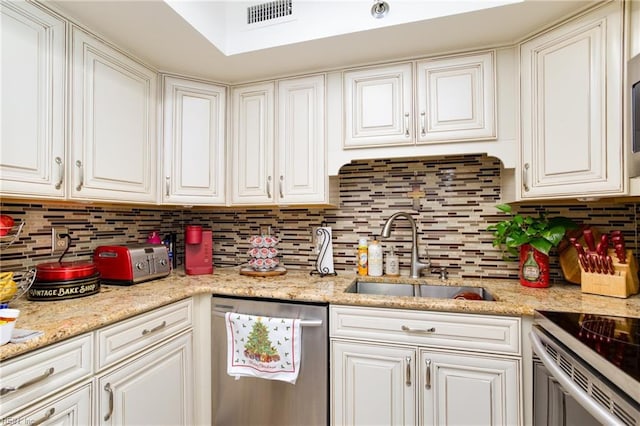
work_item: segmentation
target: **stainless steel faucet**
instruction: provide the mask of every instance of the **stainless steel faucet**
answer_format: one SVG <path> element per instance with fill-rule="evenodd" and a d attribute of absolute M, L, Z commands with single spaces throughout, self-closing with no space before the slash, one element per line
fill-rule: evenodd
<path fill-rule="evenodd" d="M 383 227 L 381 234 L 383 238 L 389 238 L 391 231 L 391 227 L 396 218 L 402 217 L 406 219 L 410 222 L 412 230 L 412 244 L 410 274 L 411 272 L 411 278 L 419 278 L 422 269 L 428 268 L 430 264 L 429 260 L 425 263 L 420 262 L 417 234 L 417 226 L 415 221 L 409 213 L 403 212 L 398 212 L 388 218 Z"/>

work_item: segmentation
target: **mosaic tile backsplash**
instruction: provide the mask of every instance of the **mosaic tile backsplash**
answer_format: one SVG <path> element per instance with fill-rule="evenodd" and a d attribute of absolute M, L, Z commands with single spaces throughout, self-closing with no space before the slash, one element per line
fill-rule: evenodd
<path fill-rule="evenodd" d="M 471 155 L 421 159 L 405 159 L 360 161 L 344 166 L 340 174 L 340 203 L 337 208 L 313 209 L 201 209 L 111 206 L 47 202 L 24 202 L 17 200 L 2 200 L 1 211 L 25 222 L 23 232 L 11 247 L 3 246 L 0 255 L 0 269 L 21 271 L 38 263 L 57 260 L 50 252 L 51 226 L 66 226 L 72 237 L 72 245 L 64 260 L 88 260 L 96 246 L 143 242 L 151 231 L 159 231 L 161 236 L 176 231 L 178 239 L 176 251 L 179 264 L 183 257 L 183 229 L 186 224 L 199 224 L 214 231 L 214 264 L 218 267 L 235 266 L 247 261 L 248 237 L 259 232 L 260 226 L 270 226 L 273 234 L 280 237 L 279 251 L 286 267 L 298 269 L 314 269 L 316 257 L 313 231 L 324 223 L 332 228 L 335 269 L 340 273 L 354 273 L 358 238 L 380 235 L 385 219 L 399 210 L 411 213 L 418 225 L 420 254 L 423 259 L 429 258 L 434 268 L 446 267 L 451 276 L 466 277 L 517 278 L 517 262 L 503 260 L 500 251 L 492 246 L 492 236 L 485 228 L 503 217 L 494 207 L 500 201 L 500 161 L 483 155 Z M 639 252 L 640 202 L 618 203 L 608 202 L 584 203 L 574 202 L 518 206 L 516 212 L 537 215 L 541 210 L 552 216 L 561 215 L 598 228 L 602 233 L 617 229 L 623 232 L 629 249 Z M 386 254 L 393 245 L 400 258 L 401 270 L 406 273 L 409 267 L 411 232 L 407 221 L 400 219 L 395 224 L 390 238 L 381 241 Z M 555 250 L 551 254 L 551 280 L 563 280 Z"/>

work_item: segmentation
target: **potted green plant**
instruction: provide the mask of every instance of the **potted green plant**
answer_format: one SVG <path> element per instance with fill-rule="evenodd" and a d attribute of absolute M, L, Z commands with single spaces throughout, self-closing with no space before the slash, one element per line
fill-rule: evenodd
<path fill-rule="evenodd" d="M 577 224 L 570 219 L 563 217 L 548 218 L 544 213 L 540 213 L 537 217 L 514 214 L 510 205 L 506 204 L 500 204 L 495 207 L 502 212 L 508 214 L 509 218 L 491 225 L 486 229 L 493 232 L 493 245 L 501 248 L 505 257 L 519 258 L 519 275 L 521 284 L 530 287 L 549 287 L 549 253 L 552 247 L 556 247 L 562 240 L 567 230 L 577 228 Z"/>

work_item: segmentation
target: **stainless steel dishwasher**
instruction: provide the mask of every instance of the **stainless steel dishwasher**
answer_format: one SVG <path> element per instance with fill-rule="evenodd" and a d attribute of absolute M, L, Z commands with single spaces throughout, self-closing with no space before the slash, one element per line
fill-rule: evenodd
<path fill-rule="evenodd" d="M 251 299 L 213 296 L 212 308 L 212 424 L 224 426 L 239 425 L 245 426 L 262 425 L 290 425 L 294 426 L 328 425 L 329 420 L 328 353 L 328 305 L 286 302 L 261 299 Z M 227 374 L 227 342 L 225 320 L 224 316 L 226 312 L 234 312 L 242 314 L 301 319 L 302 332 L 301 363 L 300 371 L 295 385 L 281 381 L 244 377 L 237 380 Z"/>

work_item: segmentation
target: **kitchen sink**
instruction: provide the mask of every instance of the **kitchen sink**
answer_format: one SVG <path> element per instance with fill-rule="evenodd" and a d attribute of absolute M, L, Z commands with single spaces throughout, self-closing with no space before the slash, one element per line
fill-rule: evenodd
<path fill-rule="evenodd" d="M 459 298 L 469 300 L 475 300 L 494 301 L 495 299 L 492 294 L 482 287 L 437 285 L 405 283 L 389 283 L 365 281 L 357 280 L 348 287 L 345 291 L 347 293 L 352 293 L 372 295 L 399 296 L 420 297 L 424 297 L 446 299 Z"/>

